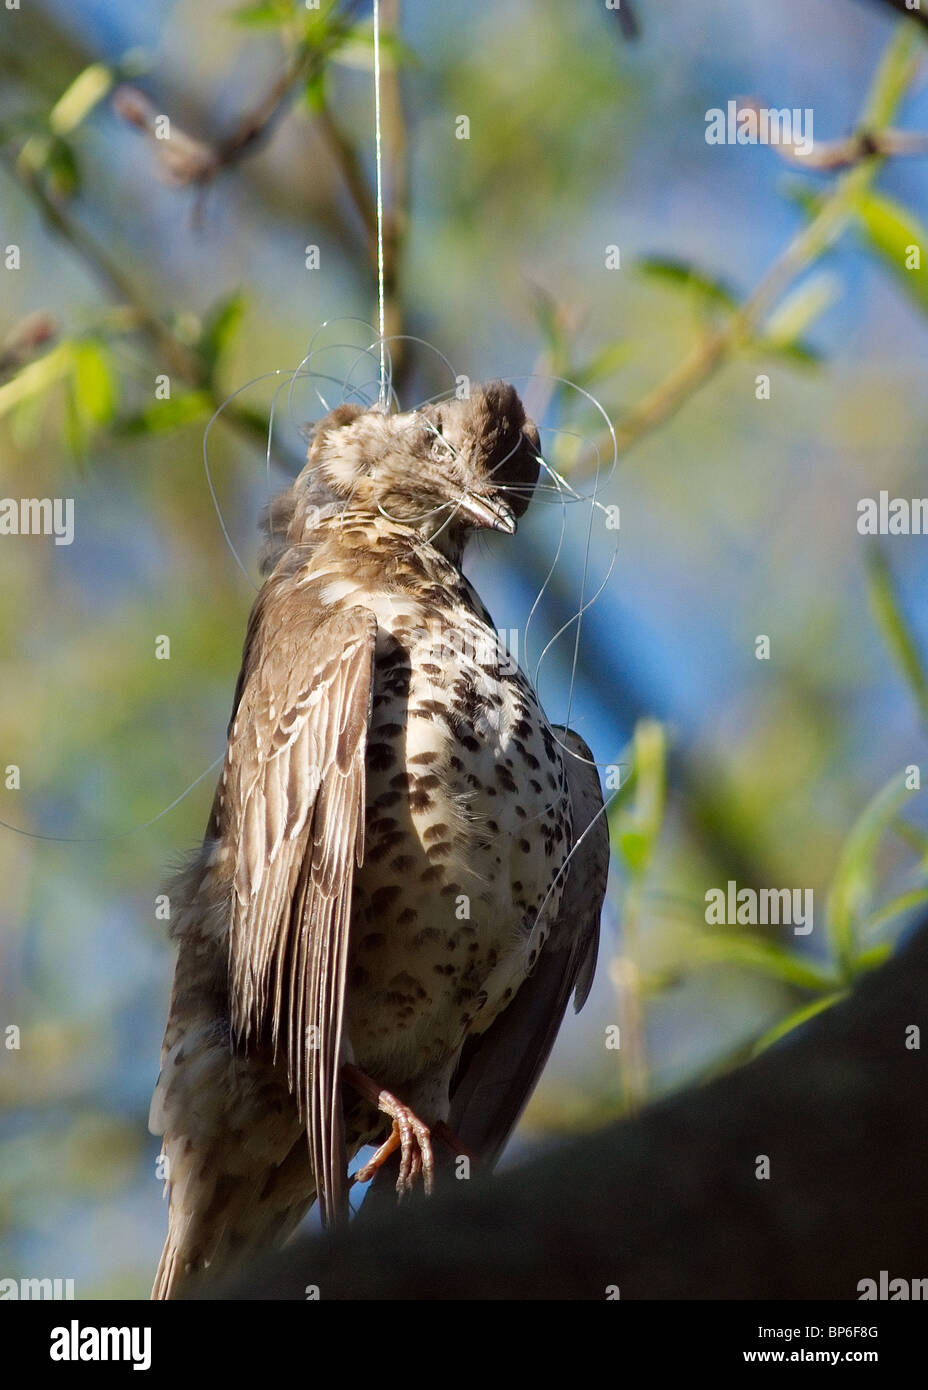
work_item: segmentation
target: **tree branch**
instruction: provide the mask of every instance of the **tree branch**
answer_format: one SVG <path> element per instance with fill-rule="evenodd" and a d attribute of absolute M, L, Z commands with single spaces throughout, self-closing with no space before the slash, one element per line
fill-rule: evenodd
<path fill-rule="evenodd" d="M 617 451 L 620 456 L 673 417 L 684 404 L 717 374 L 735 351 L 754 336 L 769 311 L 797 277 L 840 237 L 852 216 L 855 202 L 873 180 L 886 158 L 899 152 L 914 153 L 922 138 L 885 130 L 913 75 L 917 52 L 913 28 L 899 25 L 865 103 L 863 127 L 869 133 L 855 146 L 852 160 L 844 150 L 846 172 L 842 173 L 809 222 L 772 264 L 751 295 L 720 328 L 706 334 L 670 374 L 621 417 L 615 430 Z M 886 72 L 892 68 L 896 81 L 886 81 Z"/>
<path fill-rule="evenodd" d="M 928 1236 L 928 1208 L 921 1199 L 928 1134 L 928 1057 L 909 1029 L 928 1025 L 928 921 L 897 958 L 861 981 L 854 993 L 745 1067 L 648 1108 L 636 1118 L 574 1141 L 494 1178 L 457 1182 L 447 1173 L 435 1199 L 377 1212 L 339 1238 L 301 1239 L 218 1292 L 234 1299 L 305 1299 L 307 1285 L 317 1285 L 322 1299 L 605 1299 L 607 1287 L 618 1286 L 622 1299 L 857 1299 L 859 1282 L 887 1270 L 891 1277 L 922 1277 Z M 769 1159 L 769 1178 L 762 1177 L 764 1155 Z"/>
<path fill-rule="evenodd" d="M 176 335 L 165 321 L 150 308 L 138 288 L 106 250 L 66 208 L 53 200 L 35 177 L 23 177 L 7 151 L 0 151 L 0 164 L 33 201 L 46 222 L 72 249 L 111 296 L 132 311 L 135 325 L 149 340 L 168 368 L 190 387 L 206 391 L 215 410 L 224 404 L 224 399 L 209 380 L 206 365 L 202 358 Z M 253 444 L 256 439 L 266 444 L 267 425 L 252 413 L 230 404 L 224 407 L 221 418 L 228 427 Z M 293 471 L 286 460 L 278 460 L 286 472 Z"/>
<path fill-rule="evenodd" d="M 170 140 L 156 139 L 156 110 L 150 99 L 135 87 L 121 87 L 113 96 L 113 108 L 124 120 L 150 135 L 155 142 L 159 157 L 173 183 L 204 188 L 218 176 L 257 150 L 265 143 L 289 108 L 297 87 L 321 73 L 332 52 L 343 41 L 361 0 L 346 0 L 342 13 L 319 41 L 305 40 L 297 44 L 292 55 L 269 88 L 249 111 L 242 115 L 229 135 L 214 143 L 191 135 L 172 122 Z"/>

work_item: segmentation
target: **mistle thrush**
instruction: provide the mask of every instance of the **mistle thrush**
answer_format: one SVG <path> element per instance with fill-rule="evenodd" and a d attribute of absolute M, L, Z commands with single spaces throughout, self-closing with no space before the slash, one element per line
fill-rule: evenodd
<path fill-rule="evenodd" d="M 171 1218 L 153 1296 L 176 1297 L 199 1270 L 225 1270 L 248 1253 L 287 1238 L 317 1196 L 327 1223 L 347 1212 L 348 1163 L 362 1145 L 383 1141 L 370 1171 L 392 1150 L 401 1150 L 400 1187 L 432 1180 L 430 1130 L 445 1134 L 479 1162 L 492 1164 L 510 1135 L 547 1059 L 572 992 L 578 1009 L 588 994 L 595 962 L 608 852 L 599 781 L 589 750 L 575 733 L 548 723 L 529 680 L 504 649 L 488 613 L 460 568 L 466 542 L 480 527 L 513 534 L 539 476 L 538 435 L 513 388 L 496 381 L 460 401 L 395 415 L 344 404 L 317 426 L 304 471 L 268 512 L 263 585 L 250 616 L 222 771 L 203 846 L 174 886 L 172 927 L 180 950 L 150 1124 L 164 1139 Z"/>

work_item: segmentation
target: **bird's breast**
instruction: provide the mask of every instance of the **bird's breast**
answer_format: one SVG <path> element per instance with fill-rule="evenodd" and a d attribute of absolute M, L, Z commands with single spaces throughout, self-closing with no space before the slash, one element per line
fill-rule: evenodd
<path fill-rule="evenodd" d="M 364 860 L 355 878 L 348 994 L 349 1035 L 359 1063 L 397 1082 L 455 1052 L 469 1029 L 486 1027 L 517 990 L 530 966 L 525 944 L 541 906 L 553 917 L 561 895 L 556 876 L 570 843 L 569 809 L 561 751 L 530 685 L 483 614 L 454 594 L 430 605 L 390 593 L 370 598 L 379 626 L 370 727 L 366 755 L 366 818 Z"/>

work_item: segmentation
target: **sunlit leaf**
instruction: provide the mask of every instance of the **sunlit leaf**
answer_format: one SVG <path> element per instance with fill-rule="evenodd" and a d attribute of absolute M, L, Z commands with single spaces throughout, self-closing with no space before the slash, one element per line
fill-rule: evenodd
<path fill-rule="evenodd" d="M 837 991 L 811 1002 L 787 1016 L 762 1036 L 755 1044 L 752 1050 L 753 1055 L 758 1055 L 799 1027 L 847 996 L 845 991 Z"/>
<path fill-rule="evenodd" d="M 593 356 L 584 366 L 571 368 L 572 381 L 578 386 L 588 387 L 612 375 L 628 363 L 634 354 L 633 344 L 627 342 L 617 342 L 607 346 Z"/>
<path fill-rule="evenodd" d="M 18 157 L 18 168 L 29 177 L 45 180 L 51 193 L 57 198 L 67 198 L 75 192 L 79 184 L 79 169 L 75 153 L 67 141 L 57 135 L 42 133 L 30 137 L 23 146 Z"/>
<path fill-rule="evenodd" d="M 767 320 L 763 332 L 765 342 L 779 349 L 800 348 L 803 335 L 835 301 L 841 292 L 841 282 L 836 276 L 826 273 L 821 273 L 809 277 L 791 293 L 787 295 Z"/>
<path fill-rule="evenodd" d="M 104 63 L 94 63 L 83 70 L 64 92 L 50 112 L 49 127 L 56 136 L 66 136 L 79 125 L 112 88 L 114 79 L 113 73 Z"/>
<path fill-rule="evenodd" d="M 245 305 L 245 298 L 241 293 L 235 293 L 221 301 L 212 309 L 205 319 L 198 347 L 210 373 L 214 371 L 223 354 L 229 346 L 242 321 Z"/>
<path fill-rule="evenodd" d="M 869 916 L 865 924 L 865 932 L 874 933 L 889 922 L 928 901 L 928 887 L 920 887 L 899 895 L 877 909 Z"/>
<path fill-rule="evenodd" d="M 82 421 L 89 426 L 101 426 L 109 423 L 114 416 L 117 400 L 117 384 L 108 347 L 100 341 L 93 338 L 78 340 L 73 344 L 74 369 L 73 378 L 74 402 Z"/>
<path fill-rule="evenodd" d="M 868 804 L 845 840 L 829 890 L 826 906 L 827 928 L 835 958 L 845 975 L 852 975 L 856 969 L 857 928 L 868 908 L 874 881 L 876 852 L 883 834 L 891 828 L 901 808 L 913 793 L 905 787 L 904 773 L 899 773 L 890 780 Z"/>
<path fill-rule="evenodd" d="M 870 605 L 875 618 L 892 657 L 913 695 L 923 720 L 928 724 L 928 675 L 909 622 L 903 610 L 900 598 L 884 550 L 876 544 L 871 544 L 866 552 L 866 572 Z"/>
<path fill-rule="evenodd" d="M 18 448 L 25 450 L 35 447 L 39 441 L 43 424 L 47 414 L 46 402 L 43 394 L 37 393 L 22 400 L 11 408 L 9 420 L 12 437 Z"/>
<path fill-rule="evenodd" d="M 915 214 L 884 194 L 868 191 L 857 200 L 858 217 L 866 245 L 876 252 L 882 261 L 892 272 L 901 286 L 923 312 L 928 312 L 928 231 Z"/>
<path fill-rule="evenodd" d="M 73 375 L 67 382 L 65 397 L 65 407 L 62 420 L 62 434 L 64 444 L 73 460 L 82 460 L 86 455 L 89 438 L 88 425 L 78 405 Z"/>
<path fill-rule="evenodd" d="M 800 208 L 807 218 L 811 219 L 816 216 L 821 209 L 826 197 L 818 187 L 797 179 L 790 178 L 782 181 L 781 190 L 786 198 Z"/>
<path fill-rule="evenodd" d="M 327 69 L 322 66 L 309 77 L 305 85 L 304 98 L 309 110 L 315 114 L 319 112 L 325 108 L 327 99 Z"/>
<path fill-rule="evenodd" d="M 648 836 L 639 830 L 633 828 L 618 830 L 616 837 L 617 847 L 628 868 L 634 873 L 640 873 L 647 865 L 650 848 L 650 842 Z"/>
<path fill-rule="evenodd" d="M 567 367 L 569 358 L 566 336 L 564 330 L 562 312 L 557 302 L 549 292 L 540 286 L 533 286 L 533 308 L 537 324 L 548 352 L 552 371 L 557 372 Z"/>
<path fill-rule="evenodd" d="M 373 32 L 371 24 L 363 24 L 352 29 L 339 44 L 332 60 L 339 65 L 359 70 L 373 71 Z M 380 56 L 382 68 L 387 71 L 397 67 L 414 67 L 419 65 L 418 55 L 394 33 L 382 33 L 380 40 Z"/>
<path fill-rule="evenodd" d="M 912 80 L 923 52 L 921 35 L 914 24 L 898 23 L 889 42 L 884 50 L 876 73 L 870 86 L 866 103 L 860 119 L 861 128 L 868 130 L 881 129 L 891 123 Z"/>
<path fill-rule="evenodd" d="M 132 434 L 145 434 L 169 431 L 206 418 L 213 412 L 213 399 L 206 391 L 191 391 L 169 400 L 160 401 L 122 423 L 121 432 Z"/>
<path fill-rule="evenodd" d="M 613 846 L 633 877 L 641 877 L 651 860 L 662 828 L 666 786 L 666 734 L 662 725 L 655 720 L 640 720 L 636 726 L 632 742 L 632 754 L 634 765 L 634 791 L 629 801 L 613 807 L 610 817 L 610 828 Z"/>
<path fill-rule="evenodd" d="M 51 351 L 27 364 L 7 382 L 0 386 L 0 419 L 14 407 L 46 391 L 55 383 L 70 373 L 73 363 L 73 344 L 69 341 L 63 341 L 54 347 Z"/>
<path fill-rule="evenodd" d="M 819 367 L 823 359 L 822 354 L 806 343 L 776 344 L 762 337 L 751 339 L 751 349 L 764 356 L 770 355 L 780 359 L 796 367 Z"/>
<path fill-rule="evenodd" d="M 229 17 L 233 22 L 246 27 L 278 27 L 293 22 L 297 15 L 297 10 L 293 0 L 262 0 L 262 2 L 243 6 L 231 12 Z"/>
<path fill-rule="evenodd" d="M 686 262 L 674 258 L 646 257 L 636 261 L 636 269 L 649 278 L 661 281 L 669 285 L 689 292 L 708 305 L 730 311 L 737 309 L 738 301 L 733 291 L 720 279 L 712 277 Z"/>
<path fill-rule="evenodd" d="M 746 967 L 799 989 L 830 992 L 839 984 L 834 972 L 792 952 L 778 942 L 766 940 L 755 935 L 709 931 L 699 934 L 695 948 L 695 960 L 697 964 L 719 963 Z"/>
<path fill-rule="evenodd" d="M 897 836 L 912 848 L 924 861 L 925 867 L 928 868 L 928 835 L 919 827 L 914 826 L 906 820 L 899 818 L 894 822 L 893 829 Z"/>
<path fill-rule="evenodd" d="M 880 967 L 892 956 L 893 947 L 889 942 L 878 944 L 861 951 L 856 958 L 855 966 L 858 973 L 862 974 Z"/>

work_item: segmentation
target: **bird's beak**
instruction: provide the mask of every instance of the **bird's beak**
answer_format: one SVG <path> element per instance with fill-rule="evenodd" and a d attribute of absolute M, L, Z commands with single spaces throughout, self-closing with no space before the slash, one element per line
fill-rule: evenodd
<path fill-rule="evenodd" d="M 509 535 L 515 534 L 517 527 L 516 519 L 508 507 L 496 497 L 492 499 L 471 494 L 463 497 L 458 505 L 458 513 L 476 526 L 503 532 Z"/>

